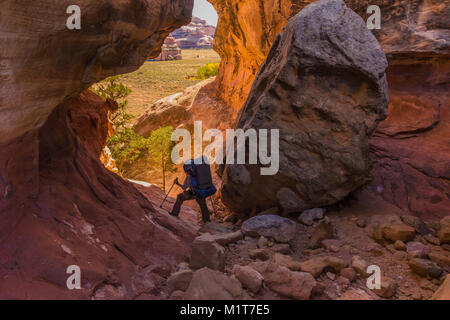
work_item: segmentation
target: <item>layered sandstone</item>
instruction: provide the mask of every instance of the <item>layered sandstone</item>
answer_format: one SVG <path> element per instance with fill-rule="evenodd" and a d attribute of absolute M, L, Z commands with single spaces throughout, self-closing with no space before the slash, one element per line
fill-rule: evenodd
<path fill-rule="evenodd" d="M 104 146 L 108 130 L 107 112 L 115 106 L 88 92 L 80 93 L 93 83 L 111 75 L 136 70 L 148 56 L 157 57 L 164 39 L 171 31 L 190 21 L 193 2 L 189 0 L 122 0 L 78 1 L 77 5 L 81 8 L 81 30 L 67 30 L 66 25 L 66 9 L 71 3 L 64 1 L 32 1 L 25 5 L 19 1 L 2 1 L 0 16 L 0 120 L 2 124 L 0 136 L 0 298 L 100 299 L 145 297 L 154 298 L 160 293 L 159 289 L 176 264 L 186 259 L 190 253 L 190 244 L 196 231 L 192 226 L 155 209 L 149 200 L 130 183 L 106 169 L 99 159 Z M 78 265 L 81 269 L 81 290 L 68 290 L 66 268 L 71 265 Z"/>
<path fill-rule="evenodd" d="M 369 139 L 380 120 L 385 120 L 388 103 L 385 70 L 387 66 L 386 58 L 375 38 L 366 27 L 364 21 L 340 0 L 327 0 L 311 4 L 290 20 L 283 32 L 277 38 L 267 58 L 262 65 L 253 84 L 250 94 L 240 113 L 237 128 L 279 129 L 279 171 L 274 175 L 261 175 L 261 165 L 226 165 L 222 193 L 222 199 L 226 205 L 236 211 L 242 212 L 254 210 L 259 211 L 278 206 L 286 213 L 299 212 L 308 209 L 331 205 L 343 199 L 351 192 L 367 183 L 370 172 Z"/>
<path fill-rule="evenodd" d="M 36 133 L 25 136 L 2 147 L 1 162 L 3 170 L 2 176 L 8 178 L 8 184 L 2 193 L 0 235 L 0 298 L 72 299 L 115 298 L 129 299 L 143 295 L 156 297 L 167 276 L 172 272 L 175 265 L 190 256 L 190 246 L 197 231 L 192 225 L 174 218 L 155 209 L 150 201 L 132 184 L 106 169 L 99 160 L 108 131 L 107 113 L 111 105 L 87 90 L 78 97 L 70 99 L 55 109 L 44 126 Z M 66 283 L 68 276 L 66 270 L 69 265 L 78 265 L 81 270 L 81 290 L 68 290 Z"/>
<path fill-rule="evenodd" d="M 81 30 L 69 30 L 66 26 L 66 21 L 70 15 L 66 13 L 67 7 L 73 3 L 66 1 L 33 1 L 24 5 L 21 1 L 7 0 L 2 2 L 2 9 L 0 13 L 0 58 L 0 120 L 3 124 L 0 129 L 0 142 L 5 142 L 21 136 L 42 126 L 53 109 L 65 99 L 80 93 L 92 84 L 109 76 L 133 71 L 140 67 L 147 57 L 156 57 L 166 36 L 173 30 L 190 22 L 193 5 L 193 0 L 179 0 L 175 1 L 163 0 L 101 0 L 93 2 L 89 0 L 81 0 L 76 2 L 81 10 Z"/>

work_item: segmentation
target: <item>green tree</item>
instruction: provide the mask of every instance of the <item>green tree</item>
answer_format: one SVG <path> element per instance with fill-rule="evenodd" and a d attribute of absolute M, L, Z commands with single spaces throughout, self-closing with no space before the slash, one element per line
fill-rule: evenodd
<path fill-rule="evenodd" d="M 107 144 L 117 165 L 122 174 L 126 168 L 134 163 L 139 159 L 148 155 L 149 147 L 149 140 L 137 134 L 130 125 L 133 116 L 125 112 L 128 104 L 127 96 L 132 92 L 130 88 L 120 82 L 120 76 L 113 76 L 93 86 L 91 90 L 105 100 L 110 99 L 116 101 L 118 105 L 118 109 L 115 113 L 110 113 L 108 117 L 113 126 L 114 134 L 108 139 Z"/>
<path fill-rule="evenodd" d="M 164 192 L 166 191 L 166 172 L 175 172 L 176 168 L 174 164 L 171 159 L 171 151 L 175 143 L 171 138 L 173 130 L 173 126 L 168 126 L 166 127 L 160 127 L 159 129 L 152 131 L 149 139 L 150 141 L 150 145 L 149 150 L 154 164 L 161 169 L 162 175 L 163 183 L 162 187 Z"/>
<path fill-rule="evenodd" d="M 118 104 L 118 109 L 116 112 L 109 114 L 109 119 L 113 125 L 115 130 L 117 129 L 121 129 L 133 119 L 133 116 L 129 114 L 125 110 L 128 104 L 128 100 L 126 98 L 132 91 L 131 89 L 118 80 L 120 80 L 120 76 L 114 76 L 109 78 L 104 81 L 97 84 L 91 90 L 105 100 L 110 99 L 116 101 Z"/>

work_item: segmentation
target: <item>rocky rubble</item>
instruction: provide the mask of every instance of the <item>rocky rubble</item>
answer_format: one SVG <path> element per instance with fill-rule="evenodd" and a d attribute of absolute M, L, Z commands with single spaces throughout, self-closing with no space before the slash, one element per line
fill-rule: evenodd
<path fill-rule="evenodd" d="M 290 220 L 295 226 L 293 236 L 289 240 L 283 239 L 277 241 L 276 236 L 286 231 L 271 224 L 270 235 L 246 231 L 249 227 L 244 223 L 234 225 L 228 224 L 207 223 L 199 232 L 201 239 L 234 239 L 222 243 L 221 247 L 226 253 L 223 269 L 215 271 L 206 268 L 195 270 L 184 270 L 176 272 L 170 276 L 167 284 L 168 294 L 174 299 L 233 299 L 237 297 L 248 299 L 326 299 L 353 300 L 408 299 L 441 299 L 446 297 L 450 260 L 450 251 L 444 247 L 431 244 L 424 239 L 425 235 L 436 234 L 442 226 L 446 225 L 445 219 L 438 223 L 430 223 L 414 216 L 408 216 L 379 199 L 372 199 L 371 211 L 358 218 L 367 221 L 366 227 L 358 226 L 352 212 L 363 212 L 360 204 L 368 201 L 357 201 L 354 209 L 352 205 L 341 208 L 328 208 L 326 217 L 313 221 L 313 225 L 306 225 L 301 222 L 277 216 L 275 220 L 286 224 L 285 220 Z M 418 230 L 413 227 L 413 237 L 404 243 L 400 240 L 393 241 L 390 232 L 384 234 L 383 230 L 386 224 L 393 225 L 405 221 L 413 221 Z M 311 250 L 309 243 L 317 228 L 324 222 L 332 226 L 333 231 L 332 237 L 321 241 L 320 246 Z M 368 289 L 367 282 L 372 274 L 368 266 L 379 266 L 381 273 L 381 288 Z M 249 219 L 251 225 L 268 226 L 258 220 L 262 218 L 272 222 L 272 216 L 263 215 Z M 429 234 L 423 234 L 423 225 L 434 225 L 438 229 Z M 186 283 L 196 272 L 213 279 L 192 278 L 187 289 Z M 396 214 L 384 215 L 377 214 L 381 207 Z M 210 254 L 210 261 L 218 260 Z M 419 258 L 415 253 L 417 249 L 421 253 Z M 205 287 L 215 285 L 214 290 Z M 397 253 L 405 254 L 401 258 Z M 174 282 L 179 284 L 175 289 Z M 382 242 L 377 236 L 382 236 Z"/>

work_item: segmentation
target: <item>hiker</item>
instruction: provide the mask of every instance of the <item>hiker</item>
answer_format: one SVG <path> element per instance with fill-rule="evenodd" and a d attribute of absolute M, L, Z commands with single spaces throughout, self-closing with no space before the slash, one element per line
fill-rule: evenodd
<path fill-rule="evenodd" d="M 210 214 L 206 202 L 206 197 L 213 195 L 216 191 L 216 189 L 212 183 L 212 179 L 210 171 L 210 167 L 205 158 L 203 156 L 201 164 L 195 164 L 194 160 L 189 160 L 184 164 L 183 168 L 186 174 L 185 181 L 181 185 L 176 177 L 173 184 L 176 184 L 182 188 L 183 192 L 178 195 L 173 208 L 170 214 L 174 216 L 178 216 L 183 202 L 187 200 L 191 200 L 195 199 L 201 208 L 202 218 L 203 222 L 210 222 Z"/>

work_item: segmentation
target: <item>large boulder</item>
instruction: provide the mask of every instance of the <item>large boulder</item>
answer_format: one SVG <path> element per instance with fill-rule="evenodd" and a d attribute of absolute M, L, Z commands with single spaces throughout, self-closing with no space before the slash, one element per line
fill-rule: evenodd
<path fill-rule="evenodd" d="M 378 123 L 386 117 L 388 101 L 385 71 L 387 64 L 386 58 L 376 39 L 367 28 L 364 21 L 340 0 L 322 0 L 308 6 L 291 19 L 273 45 L 269 54 L 259 71 L 247 100 L 243 107 L 237 124 L 237 128 L 279 129 L 279 171 L 274 175 L 261 175 L 262 165 L 225 165 L 222 201 L 234 211 L 244 212 L 255 209 L 259 211 L 278 206 L 288 213 L 334 204 L 369 181 L 370 163 L 368 142 Z M 246 173 L 248 179 L 235 179 L 236 167 L 242 167 L 241 171 Z"/>
<path fill-rule="evenodd" d="M 220 272 L 206 268 L 203 268 L 196 271 L 193 276 L 189 286 L 183 297 L 186 300 L 229 300 L 242 299 L 243 290 L 240 282 L 234 277 L 230 277 Z"/>
<path fill-rule="evenodd" d="M 296 223 L 289 219 L 274 215 L 263 215 L 251 218 L 245 221 L 242 225 L 241 229 L 244 235 L 254 236 L 255 237 L 259 236 L 270 237 L 274 239 L 279 242 L 288 242 L 294 238 L 296 230 Z"/>
<path fill-rule="evenodd" d="M 311 274 L 304 272 L 296 272 L 272 262 L 255 262 L 248 265 L 260 273 L 264 278 L 264 284 L 272 290 L 284 297 L 300 300 L 306 300 L 310 298 L 312 290 L 316 286 L 316 282 Z"/>

